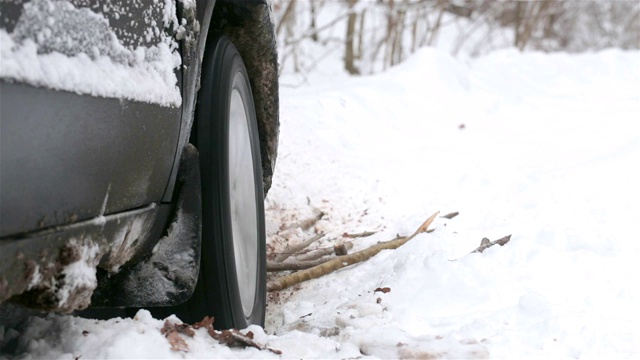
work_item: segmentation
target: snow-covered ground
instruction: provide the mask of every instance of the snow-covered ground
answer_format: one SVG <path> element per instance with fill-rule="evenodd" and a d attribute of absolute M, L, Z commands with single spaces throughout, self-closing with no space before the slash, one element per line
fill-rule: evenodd
<path fill-rule="evenodd" d="M 636 227 L 640 218 L 640 172 L 640 53 L 613 50 L 581 55 L 527 53 L 505 50 L 462 64 L 439 50 L 423 49 L 403 64 L 376 76 L 357 78 L 311 74 L 305 87 L 281 88 L 281 144 L 274 184 L 267 200 L 267 226 L 271 244 L 278 252 L 286 242 L 308 238 L 317 230 L 328 234 L 316 246 L 325 247 L 345 240 L 341 234 L 377 230 L 375 235 L 355 241 L 356 249 L 413 232 L 432 212 L 460 212 L 454 219 L 436 218 L 432 233 L 420 235 L 398 249 L 385 251 L 369 260 L 270 297 L 266 328 L 250 327 L 257 342 L 282 351 L 283 358 L 640 358 L 640 287 L 638 283 L 640 248 Z M 193 337 L 183 336 L 190 351 L 174 351 L 160 330 L 164 322 L 143 310 L 133 319 L 92 320 L 58 315 L 30 319 L 25 328 L 0 330 L 0 339 L 16 338 L 18 358 L 275 358 L 280 356 L 267 350 L 228 348 L 215 342 L 202 328 Z M 320 210 L 327 215 L 306 232 L 279 230 Z M 470 255 L 484 237 L 494 240 L 512 233 L 510 243 Z M 373 292 L 377 287 L 390 287 L 389 293 Z"/>

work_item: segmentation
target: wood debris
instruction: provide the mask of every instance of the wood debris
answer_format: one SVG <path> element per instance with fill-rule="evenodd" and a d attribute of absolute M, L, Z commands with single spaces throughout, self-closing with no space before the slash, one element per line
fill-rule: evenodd
<path fill-rule="evenodd" d="M 509 242 L 511 238 L 511 234 L 494 241 L 491 241 L 487 238 L 486 237 L 481 240 L 481 245 L 470 253 L 481 253 L 488 248 L 493 246 L 497 244 L 501 246 L 503 246 Z"/>
<path fill-rule="evenodd" d="M 311 279 L 316 278 L 348 266 L 365 261 L 376 255 L 381 251 L 387 249 L 395 249 L 412 239 L 419 234 L 426 232 L 428 228 L 440 212 L 436 212 L 423 223 L 412 235 L 395 239 L 390 241 L 379 243 L 368 248 L 351 254 L 337 257 L 310 268 L 299 271 L 279 278 L 270 282 L 267 286 L 267 291 L 278 291 Z"/>
<path fill-rule="evenodd" d="M 457 212 L 452 212 L 445 215 L 442 215 L 441 218 L 451 219 L 459 215 L 459 212 L 455 211 Z"/>

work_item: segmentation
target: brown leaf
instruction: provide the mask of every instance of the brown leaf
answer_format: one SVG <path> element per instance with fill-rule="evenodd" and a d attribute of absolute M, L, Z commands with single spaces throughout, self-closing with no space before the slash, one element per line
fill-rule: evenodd
<path fill-rule="evenodd" d="M 231 332 L 231 331 L 227 330 L 217 331 L 215 329 L 211 328 L 207 330 L 211 337 L 218 341 L 220 343 L 228 346 L 231 347 L 237 346 L 237 345 L 236 341 Z"/>
<path fill-rule="evenodd" d="M 175 351 L 180 351 L 187 352 L 189 351 L 187 343 L 182 338 L 178 333 L 183 333 L 193 337 L 194 333 L 190 326 L 186 324 L 175 324 L 165 320 L 164 326 L 161 330 L 161 332 L 168 340 L 171 346 L 171 349 Z"/>
<path fill-rule="evenodd" d="M 165 335 L 169 332 L 173 330 L 173 324 L 172 324 L 167 320 L 166 319 L 163 328 L 160 330 L 163 335 Z"/>
<path fill-rule="evenodd" d="M 169 342 L 171 346 L 171 350 L 178 351 L 188 352 L 189 350 L 187 343 L 182 338 L 176 331 L 171 331 L 165 335 Z"/>
<path fill-rule="evenodd" d="M 245 347 L 250 346 L 256 348 L 260 350 L 268 350 L 276 354 L 282 354 L 281 350 L 277 350 L 266 347 L 259 344 L 253 340 L 254 334 L 250 331 L 246 334 L 244 334 L 239 331 L 235 329 L 231 329 L 219 331 L 217 331 L 212 328 L 207 331 L 211 337 L 218 341 L 220 343 L 226 345 L 230 347 Z"/>
<path fill-rule="evenodd" d="M 176 324 L 175 326 L 175 330 L 179 333 L 184 334 L 190 337 L 193 337 L 195 334 L 194 330 L 192 329 L 190 325 L 186 324 Z"/>
<path fill-rule="evenodd" d="M 282 355 L 282 351 L 280 350 L 274 349 L 267 347 L 266 346 L 266 350 L 268 350 L 278 355 Z"/>
<path fill-rule="evenodd" d="M 213 328 L 212 324 L 214 323 L 214 317 L 205 316 L 200 322 L 196 322 L 193 326 L 194 329 L 204 328 L 209 329 Z"/>
<path fill-rule="evenodd" d="M 379 287 L 374 290 L 374 294 L 379 291 L 379 292 L 386 293 L 390 292 L 392 290 L 388 287 L 381 288 Z"/>

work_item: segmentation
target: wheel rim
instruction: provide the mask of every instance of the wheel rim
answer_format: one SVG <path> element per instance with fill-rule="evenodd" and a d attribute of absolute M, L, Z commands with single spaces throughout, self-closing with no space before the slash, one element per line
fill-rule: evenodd
<path fill-rule="evenodd" d="M 248 124 L 248 119 L 244 101 L 236 86 L 233 86 L 230 102 L 229 123 L 229 188 L 232 235 L 234 250 L 235 267 L 240 297 L 245 318 L 249 318 L 253 310 L 256 294 L 258 251 L 258 231 L 254 163 Z M 245 81 L 241 74 L 237 74 L 234 80 L 234 85 L 239 81 Z"/>

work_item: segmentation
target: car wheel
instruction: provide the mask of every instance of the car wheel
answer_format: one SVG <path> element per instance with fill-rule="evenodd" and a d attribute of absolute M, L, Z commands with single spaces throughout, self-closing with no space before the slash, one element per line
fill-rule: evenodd
<path fill-rule="evenodd" d="M 214 326 L 218 328 L 244 328 L 250 324 L 264 325 L 266 294 L 266 259 L 264 209 L 260 148 L 255 109 L 248 76 L 241 56 L 227 36 L 213 36 L 208 41 L 203 62 L 202 78 L 196 113 L 196 131 L 192 139 L 199 151 L 202 183 L 202 247 L 199 277 L 194 294 L 176 313 L 183 321 L 192 323 L 200 320 L 205 316 L 215 316 Z"/>

